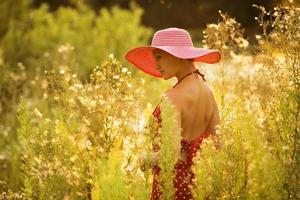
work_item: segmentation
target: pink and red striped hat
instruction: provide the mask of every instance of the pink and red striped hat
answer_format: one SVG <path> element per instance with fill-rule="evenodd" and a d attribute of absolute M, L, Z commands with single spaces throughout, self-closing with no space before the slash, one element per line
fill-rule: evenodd
<path fill-rule="evenodd" d="M 221 57 L 221 53 L 217 50 L 206 49 L 202 48 L 194 47 L 190 34 L 186 30 L 177 28 L 169 28 L 157 31 L 153 36 L 151 46 L 144 46 L 135 48 L 127 52 L 125 58 L 131 63 L 146 73 L 156 77 L 162 77 L 160 72 L 155 69 L 155 60 L 152 54 L 152 50 L 156 48 L 160 49 L 169 53 L 177 57 L 185 59 L 193 59 L 194 62 L 202 62 L 211 64 L 219 62 Z"/>

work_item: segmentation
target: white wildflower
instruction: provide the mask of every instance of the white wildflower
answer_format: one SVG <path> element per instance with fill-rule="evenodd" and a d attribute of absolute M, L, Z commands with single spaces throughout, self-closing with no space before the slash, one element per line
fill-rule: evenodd
<path fill-rule="evenodd" d="M 119 79 L 121 77 L 118 75 L 113 76 L 114 79 Z"/>
<path fill-rule="evenodd" d="M 125 67 L 123 67 L 122 70 L 123 73 L 127 72 L 129 70 Z"/>

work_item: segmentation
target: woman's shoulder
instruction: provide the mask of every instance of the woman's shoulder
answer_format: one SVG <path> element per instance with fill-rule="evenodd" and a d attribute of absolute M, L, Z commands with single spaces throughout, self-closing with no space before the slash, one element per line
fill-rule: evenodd
<path fill-rule="evenodd" d="M 183 95 L 182 94 L 179 90 L 175 88 L 172 88 L 168 90 L 164 92 L 165 93 L 161 96 L 163 96 L 162 98 L 168 99 L 170 101 L 174 104 L 179 104 L 182 100 Z"/>
<path fill-rule="evenodd" d="M 159 105 L 164 104 L 162 103 L 167 103 L 171 104 L 175 107 L 178 112 L 181 112 L 182 107 L 180 97 L 179 97 L 177 92 L 173 90 L 168 90 L 164 92 L 161 96 L 160 102 Z"/>

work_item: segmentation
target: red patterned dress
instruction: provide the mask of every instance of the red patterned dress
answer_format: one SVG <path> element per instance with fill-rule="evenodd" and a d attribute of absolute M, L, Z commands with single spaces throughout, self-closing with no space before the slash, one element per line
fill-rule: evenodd
<path fill-rule="evenodd" d="M 191 191 L 188 185 L 192 185 L 192 179 L 195 177 L 191 170 L 191 167 L 193 163 L 193 159 L 196 153 L 200 147 L 201 142 L 202 143 L 203 139 L 209 136 L 209 132 L 203 132 L 196 138 L 192 141 L 187 141 L 183 139 L 181 141 L 181 152 L 187 152 L 187 161 L 186 163 L 180 159 L 179 159 L 174 168 L 175 172 L 175 180 L 173 180 L 173 184 L 175 188 L 175 200 L 184 200 L 193 199 L 192 196 Z M 157 165 L 153 165 L 152 169 L 153 177 L 153 182 L 151 196 L 151 200 L 158 200 L 163 192 L 159 191 L 158 184 L 160 184 L 157 179 L 159 175 L 160 171 L 160 167 Z M 155 118 L 160 127 L 162 120 L 160 114 L 161 112 L 158 104 L 152 114 Z M 159 146 L 157 144 L 153 144 L 153 151 L 156 152 L 159 150 Z"/>

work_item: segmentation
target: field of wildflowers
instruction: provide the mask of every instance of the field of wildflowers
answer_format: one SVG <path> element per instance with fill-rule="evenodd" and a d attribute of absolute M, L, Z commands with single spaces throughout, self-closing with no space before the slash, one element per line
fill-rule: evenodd
<path fill-rule="evenodd" d="M 28 9 L 25 2 L 20 8 L 23 12 L 17 18 L 10 21 L 7 33 L 1 38 L 0 49 L 0 146 L 0 199 L 46 199 L 141 200 L 150 198 L 152 180 L 151 163 L 146 163 L 142 169 L 138 154 L 145 152 L 151 154 L 152 143 L 159 142 L 163 156 L 158 162 L 162 170 L 161 178 L 164 184 L 162 199 L 173 199 L 172 175 L 172 167 L 178 158 L 174 144 L 180 141 L 179 130 L 171 126 L 175 120 L 173 107 L 167 102 L 162 103 L 163 126 L 160 130 L 161 137 L 159 141 L 154 141 L 153 134 L 157 128 L 151 115 L 155 104 L 162 98 L 161 93 L 174 83 L 160 81 L 144 75 L 124 61 L 124 52 L 133 46 L 145 44 L 153 32 L 151 28 L 143 26 L 140 21 L 143 10 L 135 4 L 131 4 L 131 10 L 125 10 L 115 6 L 111 10 L 103 9 L 97 15 L 80 1 L 74 1 L 74 8 L 61 8 L 54 12 L 49 11 L 46 4 L 36 9 Z M 221 124 L 217 133 L 222 148 L 215 149 L 214 138 L 209 137 L 204 141 L 192 167 L 196 177 L 194 181 L 196 186 L 192 190 L 195 199 L 240 199 L 300 199 L 299 161 L 300 103 L 300 13 L 299 4 L 290 1 L 281 4 L 268 11 L 258 5 L 252 5 L 261 13 L 254 19 L 262 27 L 261 34 L 256 35 L 257 45 L 251 45 L 244 37 L 244 30 L 241 24 L 232 17 L 221 11 L 219 23 L 207 25 L 203 32 L 203 41 L 199 41 L 203 46 L 220 50 L 222 54 L 222 62 L 212 65 L 199 64 L 195 65 L 205 74 L 208 83 L 214 91 L 220 110 Z M 0 2 L 5 7 L 10 3 Z"/>

